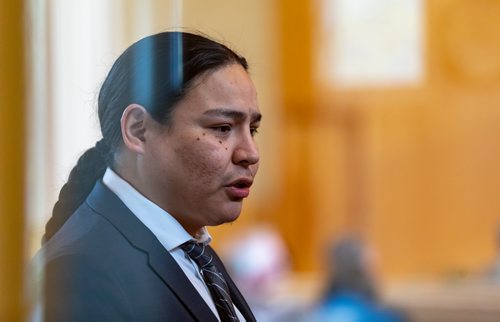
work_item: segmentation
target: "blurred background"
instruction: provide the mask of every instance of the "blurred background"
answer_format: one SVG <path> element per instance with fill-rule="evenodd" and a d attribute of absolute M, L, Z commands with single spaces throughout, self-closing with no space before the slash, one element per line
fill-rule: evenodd
<path fill-rule="evenodd" d="M 382 301 L 404 311 L 413 321 L 500 321 L 500 75 L 500 0 L 251 0 L 34 0 L 18 1 L 0 0 L 0 227 L 0 321 L 24 321 L 29 304 L 22 292 L 25 266 L 37 249 L 58 192 L 79 155 L 100 137 L 95 103 L 101 82 L 112 63 L 126 47 L 143 36 L 166 30 L 200 31 L 230 46 L 248 59 L 264 119 L 257 139 L 262 153 L 259 174 L 239 221 L 230 225 L 210 229 L 215 244 L 238 277 L 258 279 L 265 286 L 247 290 L 270 298 L 275 307 L 311 308 L 319 301 L 329 275 L 328 251 L 333 241 L 346 234 L 361 236 L 377 256 L 377 278 Z M 241 272 L 240 259 L 234 257 L 235 247 L 252 247 L 252 272 Z"/>

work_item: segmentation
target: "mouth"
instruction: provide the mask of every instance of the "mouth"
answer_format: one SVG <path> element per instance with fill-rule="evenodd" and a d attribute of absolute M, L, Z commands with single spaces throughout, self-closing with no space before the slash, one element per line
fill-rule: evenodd
<path fill-rule="evenodd" d="M 250 192 L 250 188 L 254 181 L 250 178 L 240 178 L 236 180 L 235 180 L 226 186 L 226 190 L 230 198 L 234 200 L 240 200 L 244 198 L 249 197 L 248 196 Z"/>

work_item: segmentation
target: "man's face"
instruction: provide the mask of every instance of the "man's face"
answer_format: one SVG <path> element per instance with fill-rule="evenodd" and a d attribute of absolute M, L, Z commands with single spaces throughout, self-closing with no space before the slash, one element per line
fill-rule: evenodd
<path fill-rule="evenodd" d="M 233 64 L 201 76 L 194 84 L 185 97 L 174 109 L 168 126 L 161 125 L 146 134 L 146 151 L 143 156 L 141 172 L 148 178 L 146 196 L 176 218 L 190 234 L 194 234 L 200 227 L 208 225 L 212 226 L 234 221 L 240 215 L 243 199 L 248 196 L 250 187 L 258 168 L 259 156 L 258 149 L 253 137 L 260 123 L 260 115 L 255 88 L 247 73 L 240 65 Z"/>

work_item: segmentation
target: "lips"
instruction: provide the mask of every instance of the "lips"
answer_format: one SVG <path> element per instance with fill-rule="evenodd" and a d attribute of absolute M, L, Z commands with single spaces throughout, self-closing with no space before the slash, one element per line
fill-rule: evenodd
<path fill-rule="evenodd" d="M 248 196 L 250 192 L 250 188 L 253 182 L 254 181 L 250 178 L 240 178 L 236 180 L 235 180 L 226 186 L 226 190 L 230 198 L 238 200 L 241 199 L 248 197 Z"/>

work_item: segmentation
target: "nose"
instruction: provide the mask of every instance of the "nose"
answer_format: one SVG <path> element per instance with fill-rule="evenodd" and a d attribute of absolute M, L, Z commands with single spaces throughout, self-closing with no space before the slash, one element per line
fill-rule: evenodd
<path fill-rule="evenodd" d="M 247 167 L 251 165 L 257 164 L 259 161 L 259 152 L 257 144 L 252 136 L 253 135 L 247 134 L 242 136 L 237 145 L 233 153 L 233 163 Z"/>

